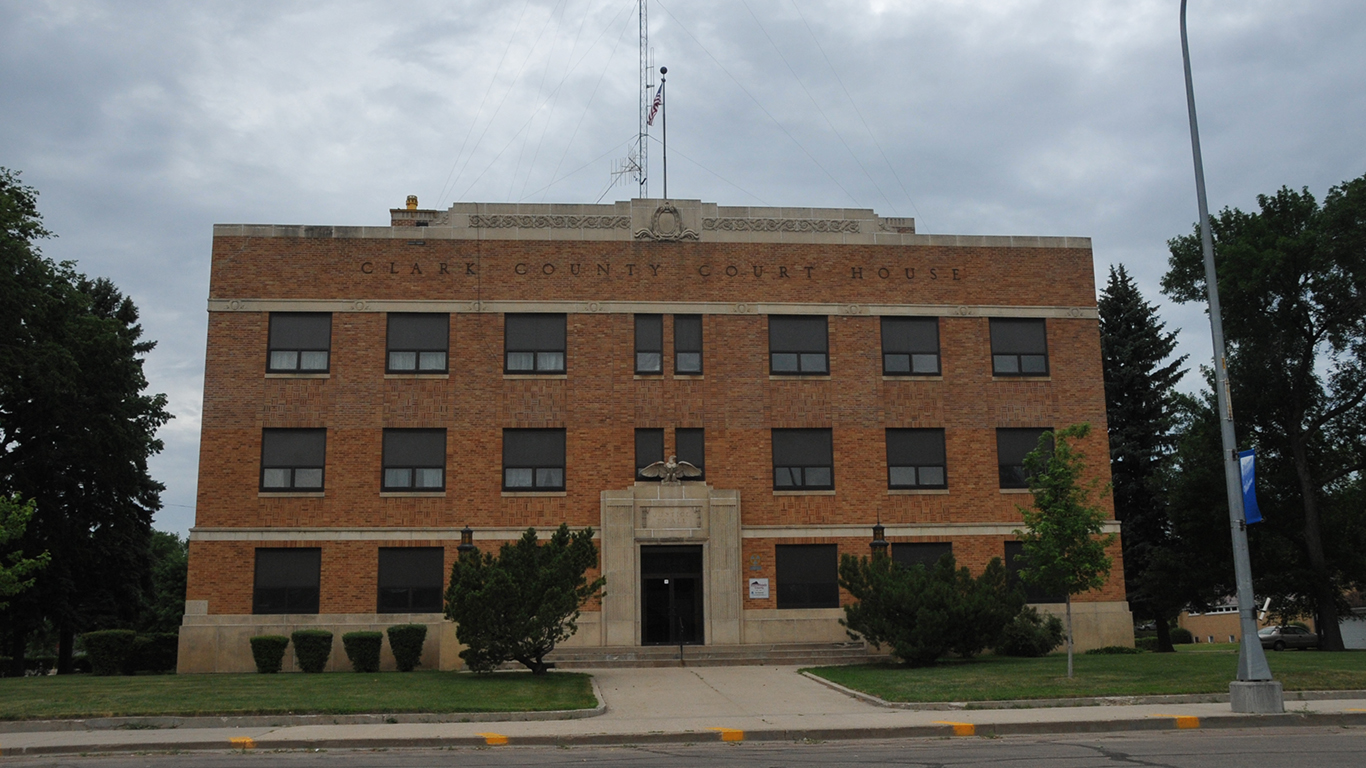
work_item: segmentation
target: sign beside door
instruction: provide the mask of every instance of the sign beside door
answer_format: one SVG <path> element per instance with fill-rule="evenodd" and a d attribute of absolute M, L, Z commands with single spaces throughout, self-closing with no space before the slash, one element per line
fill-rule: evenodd
<path fill-rule="evenodd" d="M 769 580 L 766 578 L 749 578 L 748 585 L 749 599 L 769 599 Z"/>

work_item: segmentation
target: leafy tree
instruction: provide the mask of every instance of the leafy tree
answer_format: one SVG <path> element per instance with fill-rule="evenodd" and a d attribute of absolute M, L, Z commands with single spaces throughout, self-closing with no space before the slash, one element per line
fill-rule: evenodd
<path fill-rule="evenodd" d="M 21 539 L 8 545 L 10 550 L 51 552 L 51 565 L 37 574 L 33 587 L 12 601 L 5 613 L 15 667 L 21 666 L 26 636 L 49 621 L 58 631 L 58 671 L 70 672 L 73 640 L 77 631 L 133 623 L 149 565 L 150 524 L 163 486 L 149 477 L 146 460 L 162 448 L 154 433 L 168 418 L 165 395 L 148 395 L 141 360 L 155 345 L 142 339 L 136 306 L 106 279 L 86 279 L 68 263 L 58 264 L 42 257 L 34 243 L 50 234 L 42 227 L 34 190 L 21 184 L 17 174 L 0 168 L 0 493 L 17 494 L 36 501 L 36 510 Z"/>
<path fill-rule="evenodd" d="M 12 551 L 8 557 L 8 564 L 0 563 L 0 610 L 8 606 L 7 599 L 31 587 L 34 580 L 25 576 L 47 566 L 51 558 L 46 551 L 33 558 L 24 558 L 22 551 Z M 35 510 L 33 502 L 22 503 L 18 496 L 10 497 L 0 496 L 0 547 L 21 537 Z"/>
<path fill-rule="evenodd" d="M 1184 373 L 1185 355 L 1169 361 L 1176 346 L 1176 332 L 1165 332 L 1165 326 L 1122 265 L 1110 268 L 1108 281 L 1098 300 L 1115 516 L 1121 523 L 1125 583 L 1129 604 L 1139 619 L 1156 619 L 1158 651 L 1173 652 L 1168 623 L 1183 607 L 1168 600 L 1168 591 L 1149 592 L 1143 577 L 1158 552 L 1172 544 L 1162 477 L 1174 446 L 1174 387 Z"/>
<path fill-rule="evenodd" d="M 1342 650 L 1339 618 L 1345 613 L 1344 593 L 1366 586 L 1366 557 L 1356 546 L 1366 535 L 1359 510 L 1346 509 L 1340 495 L 1359 480 L 1366 465 L 1366 258 L 1366 180 L 1365 176 L 1332 188 L 1321 207 L 1307 189 L 1297 192 L 1284 187 L 1273 195 L 1258 196 L 1258 213 L 1226 208 L 1211 220 L 1223 316 L 1231 394 L 1241 437 L 1258 450 L 1258 495 L 1265 522 L 1249 535 L 1257 554 L 1258 593 L 1274 596 L 1281 611 L 1303 610 L 1315 614 L 1323 649 Z M 1170 241 L 1170 268 L 1163 280 L 1163 291 L 1178 302 L 1205 301 L 1203 260 L 1198 231 Z"/>
<path fill-rule="evenodd" d="M 543 658 L 576 631 L 581 608 L 586 602 L 600 596 L 606 579 L 601 576 L 589 582 L 585 572 L 597 566 L 598 556 L 591 527 L 574 533 L 563 523 L 544 545 L 539 543 L 535 529 L 530 527 L 518 542 L 503 545 L 497 555 L 476 551 L 462 552 L 453 569 L 447 594 L 445 615 L 457 623 L 457 637 L 467 648 L 459 653 L 473 671 L 488 672 L 508 660 L 516 660 L 536 674 L 543 674 L 549 669 Z"/>
<path fill-rule="evenodd" d="M 1073 444 L 1089 435 L 1091 425 L 1082 422 L 1054 433 L 1041 435 L 1038 447 L 1026 456 L 1025 463 L 1034 504 L 1031 508 L 1020 507 L 1027 529 L 1014 532 L 1023 546 L 1021 579 L 1048 592 L 1066 594 L 1066 623 L 1069 679 L 1073 676 L 1074 641 L 1071 605 L 1071 596 L 1104 586 L 1113 560 L 1104 552 L 1117 537 L 1113 534 L 1101 536 L 1106 514 L 1089 500 L 1094 483 L 1083 486 L 1084 456 Z"/>
<path fill-rule="evenodd" d="M 918 564 L 908 568 L 897 564 L 885 555 L 859 558 L 844 554 L 839 567 L 840 585 L 859 601 L 845 607 L 846 617 L 841 622 L 853 637 L 861 637 L 879 648 L 886 643 L 895 655 L 910 666 L 930 665 L 950 650 L 967 659 L 996 644 L 999 634 L 1025 603 L 1022 590 L 1008 588 L 1006 571 L 999 558 L 992 559 L 981 576 L 974 578 L 966 567 L 956 569 L 954 557 L 948 553 L 930 569 Z"/>
<path fill-rule="evenodd" d="M 148 588 L 144 595 L 143 602 L 136 628 L 142 633 L 177 633 L 183 620 L 188 567 L 188 542 L 169 532 L 153 531 L 149 547 L 151 563 Z"/>

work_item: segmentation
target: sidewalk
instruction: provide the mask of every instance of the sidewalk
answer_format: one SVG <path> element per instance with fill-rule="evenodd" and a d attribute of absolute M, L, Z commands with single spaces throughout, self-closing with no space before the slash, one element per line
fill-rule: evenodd
<path fill-rule="evenodd" d="M 1231 713 L 1228 703 L 1180 703 L 938 711 L 893 709 L 856 699 L 798 674 L 796 667 L 728 667 L 592 670 L 607 708 L 603 715 L 584 719 L 425 723 L 326 724 L 144 730 L 61 730 L 0 734 L 0 755 L 185 750 L 443 747 L 501 745 L 560 745 L 681 743 L 716 741 L 886 738 L 1095 732 L 1192 728 L 1266 727 L 1300 725 L 1366 725 L 1366 699 L 1288 702 L 1285 715 L 1243 715 Z"/>

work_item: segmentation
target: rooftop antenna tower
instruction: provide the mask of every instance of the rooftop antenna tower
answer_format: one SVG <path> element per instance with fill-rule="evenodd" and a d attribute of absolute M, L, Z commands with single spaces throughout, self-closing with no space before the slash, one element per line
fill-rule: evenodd
<path fill-rule="evenodd" d="M 626 158 L 617 161 L 612 172 L 614 184 L 630 179 L 638 183 L 638 197 L 648 198 L 648 152 L 649 126 L 648 119 L 651 103 L 651 93 L 654 88 L 653 76 L 654 72 L 653 53 L 648 41 L 648 0 L 638 0 L 639 36 L 639 74 L 638 135 Z"/>

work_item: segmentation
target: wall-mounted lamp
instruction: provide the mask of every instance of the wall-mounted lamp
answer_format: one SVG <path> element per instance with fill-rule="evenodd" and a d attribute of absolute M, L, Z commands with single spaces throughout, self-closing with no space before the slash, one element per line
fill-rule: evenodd
<path fill-rule="evenodd" d="M 470 552 L 476 550 L 473 540 L 473 530 L 467 525 L 461 531 L 461 542 L 457 549 L 461 553 Z"/>
<path fill-rule="evenodd" d="M 884 538 L 885 528 L 878 520 L 873 527 L 873 540 L 870 545 L 871 550 L 874 557 L 880 556 L 884 556 L 888 553 L 889 544 Z"/>

